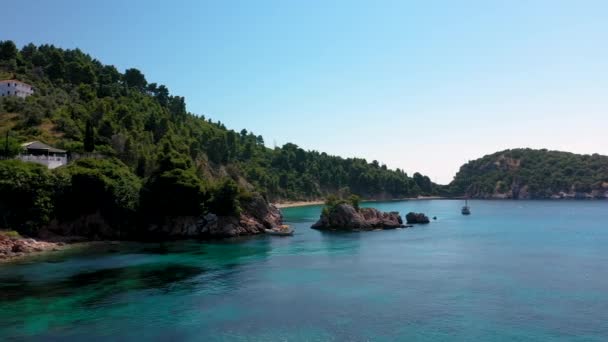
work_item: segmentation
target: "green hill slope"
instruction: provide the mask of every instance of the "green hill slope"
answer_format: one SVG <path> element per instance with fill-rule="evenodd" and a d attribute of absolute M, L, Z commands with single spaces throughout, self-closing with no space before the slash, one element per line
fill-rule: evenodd
<path fill-rule="evenodd" d="M 434 186 L 427 177 L 417 174 L 412 178 L 400 170 L 390 170 L 376 161 L 370 163 L 362 159 L 346 159 L 315 151 L 306 151 L 292 143 L 271 150 L 265 146 L 263 137 L 247 131 L 236 132 L 225 127 L 222 123 L 188 112 L 184 98 L 170 94 L 167 86 L 148 82 L 143 73 L 134 68 L 121 73 L 113 65 L 106 65 L 79 50 L 67 50 L 48 45 L 37 46 L 30 44 L 18 49 L 12 41 L 0 42 L 0 74 L 13 77 L 33 85 L 37 93 L 27 99 L 5 98 L 0 101 L 0 135 L 10 129 L 10 137 L 15 142 L 38 140 L 69 150 L 72 154 L 90 152 L 100 155 L 116 157 L 144 182 L 159 169 L 159 160 L 169 151 L 189 160 L 200 179 L 211 181 L 228 177 L 247 190 L 261 192 L 271 200 L 296 200 L 321 198 L 328 194 L 341 192 L 352 192 L 367 198 L 396 198 L 434 193 Z"/>
<path fill-rule="evenodd" d="M 455 195 L 465 195 L 476 198 L 531 198 L 535 199 L 554 198 L 608 198 L 608 156 L 595 154 L 591 155 L 581 155 L 567 152 L 527 149 L 513 149 L 499 152 L 469 162 L 462 166 L 449 187 L 451 193 Z"/>

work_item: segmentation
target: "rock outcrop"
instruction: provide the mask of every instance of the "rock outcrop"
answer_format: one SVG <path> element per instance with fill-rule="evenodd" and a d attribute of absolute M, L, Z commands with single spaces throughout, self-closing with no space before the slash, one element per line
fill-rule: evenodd
<path fill-rule="evenodd" d="M 42 241 L 29 238 L 15 237 L 9 237 L 1 233 L 0 234 L 0 260 L 6 260 L 27 255 L 31 253 L 60 249 L 65 244 L 61 243 Z"/>
<path fill-rule="evenodd" d="M 408 224 L 426 224 L 430 222 L 429 218 L 423 213 L 417 213 L 411 212 L 406 215 L 406 220 Z"/>
<path fill-rule="evenodd" d="M 362 208 L 357 211 L 354 207 L 348 204 L 339 204 L 333 208 L 330 212 L 322 214 L 319 220 L 311 228 L 323 230 L 328 229 L 358 230 L 391 229 L 404 227 L 402 219 L 398 212 L 382 212 L 373 208 Z"/>
<path fill-rule="evenodd" d="M 148 225 L 147 230 L 153 237 L 166 237 L 178 239 L 183 238 L 197 238 L 201 239 L 216 238 L 225 238 L 260 234 L 265 233 L 265 229 L 271 229 L 282 225 L 282 215 L 278 208 L 270 204 L 260 195 L 256 194 L 250 199 L 242 204 L 242 213 L 238 216 L 220 216 L 210 213 L 197 218 L 192 216 L 167 218 L 163 224 Z"/>

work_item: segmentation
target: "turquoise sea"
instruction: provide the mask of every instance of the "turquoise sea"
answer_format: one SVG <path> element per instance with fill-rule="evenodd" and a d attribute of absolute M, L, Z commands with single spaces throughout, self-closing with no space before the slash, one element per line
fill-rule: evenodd
<path fill-rule="evenodd" d="M 407 229 L 354 233 L 326 233 L 308 229 L 322 209 L 318 206 L 284 209 L 285 219 L 296 228 L 296 236 L 289 238 L 264 236 L 217 242 L 178 242 L 166 244 L 134 244 L 108 245 L 91 250 L 74 250 L 0 266 L 0 340 L 81 341 L 488 341 L 608 341 L 608 201 L 471 201 L 472 216 L 460 216 L 461 202 L 448 200 L 415 201 L 365 203 L 383 210 L 420 211 L 438 218 L 430 224 Z"/>

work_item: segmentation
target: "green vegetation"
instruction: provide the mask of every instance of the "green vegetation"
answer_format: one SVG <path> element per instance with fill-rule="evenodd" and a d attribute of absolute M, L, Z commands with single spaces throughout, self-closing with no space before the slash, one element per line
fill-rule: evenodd
<path fill-rule="evenodd" d="M 139 205 L 139 194 L 141 187 L 141 181 L 120 161 L 116 159 L 81 159 L 70 164 L 66 167 L 57 169 L 54 173 L 60 181 L 60 185 L 57 190 L 54 203 L 56 216 L 61 221 L 68 221 L 99 212 L 107 221 L 115 226 L 123 226 L 133 222 L 134 217 Z"/>
<path fill-rule="evenodd" d="M 132 223 L 139 204 L 140 181 L 121 161 L 114 159 L 81 159 L 66 167 L 51 171 L 42 165 L 14 160 L 0 161 L 0 227 L 12 228 L 29 235 L 35 235 L 41 226 L 47 224 L 53 219 L 68 221 L 99 212 L 109 222 L 119 227 Z"/>
<path fill-rule="evenodd" d="M 391 170 L 378 162 L 355 158 L 346 159 L 315 151 L 307 151 L 291 143 L 271 149 L 265 146 L 263 137 L 246 130 L 238 132 L 226 128 L 222 123 L 187 112 L 184 97 L 172 95 L 166 86 L 149 82 L 141 71 L 131 68 L 122 73 L 113 66 L 104 64 L 79 50 L 60 49 L 52 45 L 26 45 L 19 50 L 12 41 L 1 41 L 0 46 L 0 74 L 34 85 L 35 94 L 25 99 L 10 97 L 0 98 L 0 131 L 2 156 L 10 157 L 18 153 L 20 142 L 39 140 L 67 150 L 75 157 L 94 157 L 79 161 L 51 173 L 40 167 L 13 162 L 2 162 L 2 169 L 13 168 L 16 173 L 3 181 L 1 223 L 12 226 L 32 226 L 44 224 L 53 218 L 64 220 L 98 211 L 110 222 L 130 222 L 133 215 L 155 221 L 167 216 L 196 215 L 207 212 L 233 216 L 240 212 L 240 202 L 258 191 L 269 200 L 308 200 L 351 191 L 366 197 L 396 198 L 432 194 L 438 189 L 427 177 L 416 173 L 412 179 L 402 170 Z M 18 207 L 10 197 L 22 195 Z M 25 181 L 14 180 L 21 174 Z M 24 196 L 33 191 L 37 196 Z"/>
<path fill-rule="evenodd" d="M 358 195 L 351 194 L 344 198 L 335 195 L 331 195 L 327 197 L 325 201 L 325 205 L 322 211 L 322 215 L 327 215 L 333 211 L 338 205 L 343 204 L 348 204 L 354 207 L 356 211 L 359 211 L 361 199 Z"/>
<path fill-rule="evenodd" d="M 4 238 L 9 239 L 19 239 L 23 237 L 16 231 L 12 230 L 0 230 L 0 240 L 3 240 Z"/>
<path fill-rule="evenodd" d="M 168 152 L 158 163 L 159 167 L 151 177 L 149 177 L 142 191 L 141 203 L 142 205 L 142 212 L 151 220 L 156 221 L 168 216 L 194 216 L 202 214 L 204 209 L 203 203 L 207 198 L 206 187 L 200 177 L 198 177 L 192 164 L 189 159 L 174 152 Z"/>
<path fill-rule="evenodd" d="M 221 123 L 187 112 L 184 97 L 172 96 L 166 86 L 148 82 L 143 73 L 136 69 L 129 69 L 122 74 L 112 66 L 103 64 L 79 50 L 65 50 L 49 45 L 36 46 L 30 44 L 17 51 L 11 42 L 1 42 L 0 47 L 0 69 L 34 86 L 37 94 L 24 100 L 10 97 L 0 101 L 0 115 L 18 114 L 0 128 L 0 134 L 12 126 L 11 136 L 20 141 L 37 139 L 72 152 L 93 152 L 118 158 L 140 177 L 145 178 L 157 172 L 162 147 L 187 157 L 195 168 L 197 175 L 212 178 L 229 176 L 239 184 L 250 184 L 250 189 L 262 192 L 271 200 L 288 199 L 292 200 L 320 198 L 346 187 L 365 197 L 402 197 L 431 194 L 435 191 L 434 186 L 427 177 L 417 174 L 412 178 L 401 170 L 390 170 L 376 161 L 369 163 L 363 159 L 352 158 L 346 159 L 314 151 L 306 151 L 291 143 L 272 149 L 267 148 L 262 137 L 245 130 L 238 132 L 228 129 Z"/>
<path fill-rule="evenodd" d="M 4 157 L 11 158 L 20 153 L 21 147 L 18 141 L 14 138 L 10 136 L 7 132 L 1 145 L 0 152 L 0 157 Z"/>
<path fill-rule="evenodd" d="M 462 166 L 449 187 L 449 192 L 453 195 L 467 195 L 473 197 L 490 197 L 494 194 L 506 194 L 510 197 L 517 198 L 548 198 L 561 192 L 579 197 L 583 194 L 590 194 L 595 197 L 603 197 L 608 188 L 608 157 L 596 154 L 590 155 L 582 155 L 564 152 L 527 149 L 513 149 L 495 153 L 470 162 Z"/>
<path fill-rule="evenodd" d="M 0 75 L 5 78 L 15 78 L 33 85 L 36 93 L 28 98 L 6 97 L 0 98 L 0 157 L 9 158 L 17 154 L 23 141 L 39 140 L 70 151 L 77 161 L 51 172 L 42 166 L 10 160 L 0 161 L 0 228 L 11 228 L 30 234 L 54 219 L 65 221 L 98 213 L 110 224 L 132 229 L 136 226 L 133 222 L 157 222 L 173 216 L 195 216 L 210 212 L 220 215 L 238 215 L 244 202 L 257 191 L 270 200 L 307 200 L 327 197 L 326 211 L 341 203 L 349 203 L 358 208 L 360 197 L 348 195 L 355 192 L 365 198 L 397 198 L 436 194 L 453 195 L 547 198 L 559 192 L 601 194 L 608 190 L 608 157 L 539 150 L 519 149 L 499 152 L 468 163 L 462 167 L 451 184 L 446 187 L 438 186 L 425 176 L 415 172 L 411 178 L 402 169 L 391 170 L 377 161 L 368 162 L 358 158 L 343 158 L 316 151 L 306 151 L 291 142 L 273 149 L 266 147 L 262 137 L 244 129 L 238 132 L 226 128 L 222 123 L 188 112 L 184 97 L 172 95 L 166 86 L 148 82 L 142 71 L 131 68 L 122 73 L 113 66 L 104 64 L 79 50 L 67 50 L 48 45 L 37 46 L 30 44 L 18 49 L 12 41 L 1 41 L 0 46 Z"/>
<path fill-rule="evenodd" d="M 5 228 L 11 228 L 27 233 L 34 233 L 38 225 L 48 223 L 53 213 L 53 200 L 56 192 L 57 178 L 42 165 L 11 160 L 0 161 L 0 227 Z"/>
<path fill-rule="evenodd" d="M 11 126 L 11 136 L 20 141 L 38 139 L 73 152 L 93 152 L 116 157 L 141 177 L 148 177 L 158 169 L 158 156 L 164 146 L 189 158 L 200 175 L 211 176 L 226 172 L 241 185 L 243 180 L 272 199 L 303 199 L 320 198 L 346 187 L 366 197 L 381 195 L 396 197 L 433 193 L 433 186 L 428 179 L 420 175 L 413 180 L 400 170 L 390 170 L 376 161 L 369 163 L 362 159 L 345 159 L 314 151 L 306 151 L 293 144 L 287 144 L 280 148 L 270 149 L 265 146 L 263 138 L 245 130 L 238 132 L 228 129 L 221 123 L 187 112 L 184 97 L 172 96 L 166 86 L 148 82 L 143 73 L 136 69 L 129 69 L 122 74 L 112 66 L 103 64 L 79 50 L 65 50 L 49 45 L 36 46 L 30 43 L 18 51 L 10 40 L 0 43 L 0 70 L 34 86 L 37 94 L 24 100 L 12 97 L 0 100 L 0 115 L 18 114 L 0 128 L 2 134 Z"/>

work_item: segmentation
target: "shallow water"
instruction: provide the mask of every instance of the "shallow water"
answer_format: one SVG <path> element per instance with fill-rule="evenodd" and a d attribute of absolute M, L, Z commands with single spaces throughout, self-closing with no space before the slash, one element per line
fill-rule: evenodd
<path fill-rule="evenodd" d="M 259 236 L 231 241 L 204 243 L 190 241 L 165 244 L 129 244 L 101 247 L 91 251 L 73 251 L 32 259 L 13 265 L 0 265 L 0 340 L 96 340 L 286 341 L 390 341 L 400 340 L 439 341 L 448 340 L 519 341 L 606 341 L 608 337 L 608 201 L 471 201 L 472 216 L 460 216 L 460 202 L 445 200 L 366 203 L 382 210 L 421 211 L 438 218 L 429 225 L 397 230 L 354 233 L 323 233 L 308 228 L 321 212 L 319 206 L 284 209 L 286 220 L 296 228 L 296 236 L 289 238 Z"/>

